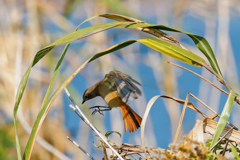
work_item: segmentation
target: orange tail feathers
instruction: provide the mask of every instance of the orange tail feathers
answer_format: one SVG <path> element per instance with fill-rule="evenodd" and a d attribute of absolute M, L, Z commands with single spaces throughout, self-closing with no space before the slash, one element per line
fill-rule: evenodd
<path fill-rule="evenodd" d="M 127 132 L 127 125 L 129 130 L 130 133 L 133 132 L 139 128 L 141 123 L 142 119 L 132 108 L 125 103 L 122 103 L 120 106 L 121 111 L 124 123 L 125 132 Z"/>

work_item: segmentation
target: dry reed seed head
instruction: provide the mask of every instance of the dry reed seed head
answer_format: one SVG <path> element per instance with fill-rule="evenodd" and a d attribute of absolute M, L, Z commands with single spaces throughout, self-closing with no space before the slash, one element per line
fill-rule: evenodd
<path fill-rule="evenodd" d="M 169 159 L 177 159 L 177 156 L 174 154 L 170 154 L 170 152 L 166 150 L 165 155 L 166 157 L 164 158 Z"/>
<path fill-rule="evenodd" d="M 172 153 L 171 155 L 170 152 L 166 150 L 165 151 L 165 156 L 168 157 L 172 157 Z"/>
<path fill-rule="evenodd" d="M 168 159 L 205 159 L 209 156 L 208 155 L 210 152 L 205 146 L 203 143 L 200 143 L 191 139 L 187 137 L 184 137 L 184 141 L 181 143 L 176 145 L 170 144 L 169 147 L 172 150 L 176 151 L 178 153 L 172 153 L 166 150 L 164 154 L 164 156 Z"/>
<path fill-rule="evenodd" d="M 217 158 L 217 160 L 227 160 L 227 158 L 221 155 L 218 155 Z"/>
<path fill-rule="evenodd" d="M 168 146 L 172 151 L 177 152 L 179 148 L 178 145 L 169 144 L 171 145 Z"/>
<path fill-rule="evenodd" d="M 196 152 L 197 156 L 198 157 L 202 158 L 206 158 L 210 152 L 209 150 L 206 149 L 208 148 L 202 147 L 202 145 L 199 147 L 197 146 L 194 148 Z"/>
<path fill-rule="evenodd" d="M 149 157 L 150 159 L 157 160 L 161 160 L 162 158 L 154 155 L 154 156 Z"/>
<path fill-rule="evenodd" d="M 188 142 L 199 145 L 199 144 L 203 144 L 198 142 L 199 141 L 195 141 L 185 136 L 184 137 L 184 141 Z"/>

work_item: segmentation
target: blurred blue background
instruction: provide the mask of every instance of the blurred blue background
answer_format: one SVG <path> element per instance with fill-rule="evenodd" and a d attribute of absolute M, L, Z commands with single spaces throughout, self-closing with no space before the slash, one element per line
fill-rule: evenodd
<path fill-rule="evenodd" d="M 120 1 L 96 0 L 86 1 L 68 0 L 55 1 L 57 0 L 45 1 L 35 0 L 7 1 L 1 0 L 0 10 L 1 36 L 0 42 L 5 45 L 0 50 L 1 83 L 0 104 L 1 124 L 8 128 L 12 123 L 12 112 L 15 92 L 22 75 L 30 64 L 37 51 L 53 42 L 59 38 L 71 32 L 84 20 L 95 15 L 110 13 L 121 14 L 142 20 L 148 23 L 166 25 L 205 37 L 211 45 L 225 79 L 235 91 L 239 94 L 239 73 L 240 67 L 237 63 L 240 58 L 239 53 L 240 49 L 238 39 L 240 35 L 239 27 L 240 23 L 239 10 L 239 2 L 232 0 L 201 1 L 173 0 L 169 1 L 165 0 L 158 1 L 154 0 L 146 1 L 128 0 Z M 99 96 L 81 106 L 83 92 L 88 88 L 103 78 L 110 70 L 119 70 L 130 75 L 135 79 L 141 82 L 143 95 L 135 101 L 130 101 L 130 105 L 139 115 L 143 116 L 148 102 L 153 97 L 157 95 L 168 95 L 185 100 L 188 92 L 192 93 L 220 114 L 225 103 L 227 96 L 196 76 L 184 70 L 174 67 L 164 61 L 169 61 L 180 65 L 200 74 L 214 83 L 226 90 L 211 73 L 204 69 L 191 66 L 171 58 L 139 43 L 134 44 L 89 63 L 73 80 L 67 87 L 72 95 L 91 122 L 104 134 L 108 131 L 119 131 L 122 136 L 115 134 L 110 135 L 109 139 L 117 144 L 128 143 L 141 145 L 140 136 L 140 129 L 133 133 L 124 133 L 123 123 L 120 109 L 114 109 L 109 112 L 105 112 L 103 116 L 98 114 L 92 115 L 88 108 L 95 105 L 107 105 Z M 82 152 L 76 149 L 65 137 L 70 136 L 92 155 L 98 157 L 103 157 L 102 150 L 93 145 L 99 144 L 97 136 L 80 119 L 68 106 L 71 102 L 63 92 L 55 101 L 41 130 L 40 135 L 52 145 L 73 159 L 88 159 Z M 71 43 L 53 88 L 54 90 L 82 64 L 93 55 L 113 45 L 124 41 L 146 37 L 151 35 L 132 29 L 111 29 Z M 64 45 L 57 47 L 42 59 L 33 69 L 23 99 L 20 110 L 19 120 L 21 124 L 23 149 L 28 138 L 28 125 L 32 126 L 38 113 L 44 95 L 46 91 L 56 64 L 64 47 Z M 154 104 L 150 112 L 145 129 L 145 138 L 146 146 L 153 147 L 167 148 L 172 141 L 175 134 L 183 106 L 169 100 L 159 98 Z M 204 118 L 188 108 L 185 116 L 179 140 L 190 132 L 197 119 Z M 180 33 L 165 32 L 175 38 L 189 50 L 205 59 L 204 55 L 200 52 L 188 36 Z M 36 146 L 41 153 L 34 152 L 33 155 L 42 159 L 50 159 L 57 158 L 36 143 Z M 239 109 L 238 105 L 234 104 L 233 111 L 229 121 L 240 128 Z M 96 18 L 83 24 L 79 29 L 99 24 L 106 23 L 112 21 L 102 18 Z M 194 99 L 190 98 L 191 102 L 207 115 L 213 114 Z M 13 145 L 8 151 L 14 150 Z M 46 156 L 41 154 L 46 151 Z"/>

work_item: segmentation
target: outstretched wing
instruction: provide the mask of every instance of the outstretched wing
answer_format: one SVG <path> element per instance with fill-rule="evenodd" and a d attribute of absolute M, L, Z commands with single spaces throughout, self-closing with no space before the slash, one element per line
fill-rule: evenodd
<path fill-rule="evenodd" d="M 137 96 L 142 94 L 141 91 L 141 90 L 134 84 L 141 85 L 138 81 L 135 80 L 130 76 L 119 71 L 110 71 L 109 74 L 114 76 L 116 78 L 114 78 L 117 90 L 121 97 L 123 101 L 123 102 L 128 103 L 128 99 L 130 98 L 132 99 L 136 99 L 139 97 Z"/>

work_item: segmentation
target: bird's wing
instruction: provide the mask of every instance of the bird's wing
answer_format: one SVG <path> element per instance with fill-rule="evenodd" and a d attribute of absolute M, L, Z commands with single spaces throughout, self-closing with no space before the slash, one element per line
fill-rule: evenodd
<path fill-rule="evenodd" d="M 135 84 L 141 85 L 140 83 L 135 80 L 130 76 L 119 71 L 111 71 L 109 74 L 114 76 L 116 78 L 114 78 L 117 90 L 121 97 L 123 101 L 123 102 L 128 103 L 128 99 L 130 98 L 132 99 L 136 99 L 139 97 L 136 95 L 140 95 L 142 94 L 141 91 Z"/>

